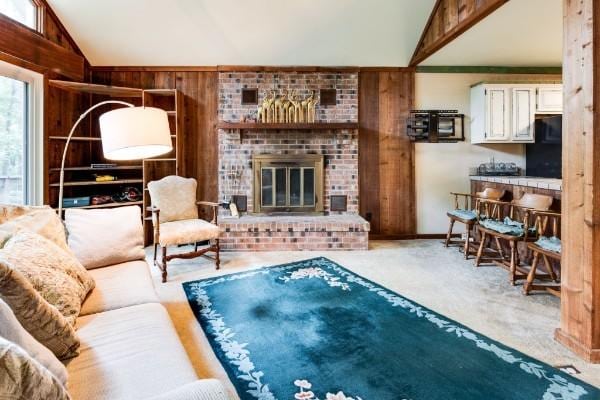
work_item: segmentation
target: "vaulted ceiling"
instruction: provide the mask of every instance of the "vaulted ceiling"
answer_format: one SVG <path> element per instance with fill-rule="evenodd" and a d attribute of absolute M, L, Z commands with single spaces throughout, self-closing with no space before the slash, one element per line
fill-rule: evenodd
<path fill-rule="evenodd" d="M 510 0 L 476 25 L 423 62 L 421 65 L 454 66 L 528 66 L 541 67 L 562 65 L 562 45 L 563 17 L 562 6 L 563 0 Z"/>
<path fill-rule="evenodd" d="M 433 6 L 435 0 L 313 0 L 282 1 L 264 0 L 50 0 L 49 3 L 80 47 L 92 65 L 319 65 L 402 66 L 407 65 Z"/>
<path fill-rule="evenodd" d="M 47 0 L 76 41 L 92 65 L 140 66 L 255 65 L 315 65 L 404 66 L 408 64 L 436 0 L 309 0 L 287 1 L 263 0 Z M 425 61 L 421 65 L 560 66 L 562 59 L 562 0 L 511 0 Z"/>

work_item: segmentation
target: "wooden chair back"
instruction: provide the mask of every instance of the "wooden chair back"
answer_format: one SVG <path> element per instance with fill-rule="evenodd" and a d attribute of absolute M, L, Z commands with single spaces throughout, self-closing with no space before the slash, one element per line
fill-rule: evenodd
<path fill-rule="evenodd" d="M 533 222 L 533 225 L 536 229 L 539 235 L 550 237 L 552 236 L 560 238 L 561 232 L 560 233 L 561 225 L 561 214 L 553 212 L 545 211 L 531 210 L 531 218 Z"/>
<path fill-rule="evenodd" d="M 498 189 L 494 188 L 488 188 L 490 187 L 486 188 L 482 191 L 476 193 L 476 197 L 483 199 L 488 199 L 500 201 L 503 198 L 505 194 L 505 190 Z"/>
<path fill-rule="evenodd" d="M 511 201 L 515 206 L 541 211 L 547 211 L 551 206 L 553 202 L 553 197 L 546 195 L 538 194 L 526 193 L 519 199 Z"/>

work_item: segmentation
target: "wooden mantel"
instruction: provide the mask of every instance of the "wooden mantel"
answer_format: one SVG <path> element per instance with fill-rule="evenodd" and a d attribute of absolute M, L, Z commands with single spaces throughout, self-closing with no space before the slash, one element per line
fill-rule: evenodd
<path fill-rule="evenodd" d="M 243 122 L 232 122 L 220 121 L 216 124 L 218 129 L 231 130 L 249 130 L 247 131 L 273 130 L 350 130 L 359 129 L 359 126 L 357 122 L 345 122 L 341 123 L 327 122 L 303 123 L 265 123 Z"/>

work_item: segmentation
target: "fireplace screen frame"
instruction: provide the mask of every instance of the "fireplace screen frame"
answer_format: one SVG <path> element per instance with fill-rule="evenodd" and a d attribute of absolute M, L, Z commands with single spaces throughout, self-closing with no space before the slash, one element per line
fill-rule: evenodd
<path fill-rule="evenodd" d="M 253 190 L 254 194 L 253 211 L 256 214 L 261 214 L 284 213 L 288 214 L 301 213 L 323 213 L 323 196 L 324 186 L 323 182 L 324 166 L 324 159 L 322 155 L 310 154 L 293 155 L 261 154 L 253 156 L 252 160 L 254 180 L 253 183 Z M 310 206 L 301 205 L 299 206 L 294 206 L 290 204 L 290 175 L 289 170 L 297 168 L 314 168 L 314 205 Z M 286 168 L 286 193 L 284 206 L 263 206 L 262 199 L 262 173 L 263 169 L 281 169 Z M 273 172 L 273 183 L 275 183 L 275 177 Z M 276 202 L 274 197 L 272 204 Z M 272 192 L 275 193 L 275 187 Z"/>

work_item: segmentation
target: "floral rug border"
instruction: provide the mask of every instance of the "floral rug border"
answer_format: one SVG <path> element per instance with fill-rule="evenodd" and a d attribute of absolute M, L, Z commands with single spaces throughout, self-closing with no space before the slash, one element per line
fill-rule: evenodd
<path fill-rule="evenodd" d="M 266 275 L 276 272 L 284 272 L 295 269 L 293 273 L 279 278 L 286 282 L 296 279 L 315 278 L 324 280 L 329 286 L 338 287 L 342 290 L 351 290 L 352 284 L 357 284 L 382 297 L 393 307 L 400 307 L 429 322 L 448 333 L 472 342 L 480 349 L 490 352 L 500 359 L 510 364 L 518 364 L 523 372 L 547 381 L 549 385 L 541 400 L 576 400 L 588 393 L 581 385 L 570 382 L 556 373 L 548 372 L 543 365 L 520 358 L 517 351 L 507 347 L 465 327 L 461 324 L 424 307 L 398 294 L 352 272 L 325 257 L 319 257 L 268 267 L 185 283 L 198 307 L 198 315 L 209 329 L 208 336 L 217 344 L 229 362 L 237 367 L 237 372 L 233 371 L 233 378 L 246 385 L 246 392 L 258 400 L 277 400 L 270 390 L 269 384 L 264 382 L 264 373 L 258 370 L 252 361 L 250 352 L 246 348 L 249 343 L 239 343 L 233 338 L 236 334 L 226 324 L 222 315 L 215 310 L 204 288 L 224 282 L 248 278 L 261 274 Z M 354 400 L 340 392 L 336 394 L 327 393 L 325 399 Z M 311 393 L 314 397 L 297 397 L 295 398 L 320 400 Z M 575 377 L 572 381 L 578 381 Z"/>

